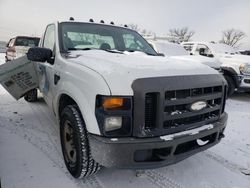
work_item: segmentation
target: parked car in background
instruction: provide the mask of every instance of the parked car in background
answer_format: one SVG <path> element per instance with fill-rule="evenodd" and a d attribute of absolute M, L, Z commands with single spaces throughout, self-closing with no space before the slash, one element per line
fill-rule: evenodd
<path fill-rule="evenodd" d="M 244 51 L 238 51 L 243 55 L 250 55 L 250 50 L 246 50 Z"/>
<path fill-rule="evenodd" d="M 184 60 L 186 63 L 191 62 L 201 63 L 209 66 L 219 71 L 221 70 L 220 65 L 221 67 L 221 63 L 215 59 L 207 58 L 209 57 L 197 56 L 191 56 L 180 44 L 168 42 L 166 41 L 148 40 L 148 41 L 158 53 L 161 53 L 171 58 L 180 60 Z"/>
<path fill-rule="evenodd" d="M 12 38 L 10 39 L 6 46 L 7 47 L 6 52 L 5 60 L 6 62 L 9 61 L 16 59 L 16 58 L 24 56 L 28 51 L 29 48 L 32 47 L 38 46 L 40 39 L 41 38 L 36 37 L 22 36 L 18 36 L 14 38 Z"/>
<path fill-rule="evenodd" d="M 228 96 L 232 95 L 234 93 L 235 89 L 245 91 L 250 91 L 250 57 L 245 55 L 240 54 L 238 50 L 232 47 L 225 44 L 216 43 L 212 42 L 185 42 L 181 45 L 192 55 L 203 56 L 218 60 L 222 63 L 221 67 L 224 73 L 224 76 L 228 83 Z"/>
<path fill-rule="evenodd" d="M 5 53 L 6 51 L 6 42 L 2 41 L 0 41 L 0 53 Z"/>

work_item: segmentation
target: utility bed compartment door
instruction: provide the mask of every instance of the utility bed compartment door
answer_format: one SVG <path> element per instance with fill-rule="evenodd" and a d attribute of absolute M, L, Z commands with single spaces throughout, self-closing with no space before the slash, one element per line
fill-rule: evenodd
<path fill-rule="evenodd" d="M 7 91 L 17 100 L 23 97 L 25 93 L 33 89 L 38 87 L 38 79 L 35 64 L 27 59 L 27 55 L 1 65 L 0 66 L 0 82 Z"/>

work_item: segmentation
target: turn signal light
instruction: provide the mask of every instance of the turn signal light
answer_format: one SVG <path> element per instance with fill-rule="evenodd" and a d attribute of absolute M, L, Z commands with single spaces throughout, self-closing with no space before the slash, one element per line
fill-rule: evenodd
<path fill-rule="evenodd" d="M 121 98 L 106 98 L 103 103 L 103 107 L 108 110 L 113 109 L 121 108 L 125 105 L 124 104 L 125 99 Z"/>

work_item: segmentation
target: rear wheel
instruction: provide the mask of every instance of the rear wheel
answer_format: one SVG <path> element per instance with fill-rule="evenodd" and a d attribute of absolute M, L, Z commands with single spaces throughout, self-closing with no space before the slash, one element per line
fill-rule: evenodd
<path fill-rule="evenodd" d="M 9 61 L 5 55 L 5 62 L 7 63 Z"/>
<path fill-rule="evenodd" d="M 60 134 L 62 150 L 64 158 L 65 163 L 67 168 L 73 177 L 77 178 L 81 178 L 86 177 L 95 173 L 100 169 L 100 165 L 92 158 L 86 128 L 80 112 L 77 105 L 69 105 L 64 108 L 61 114 L 60 129 Z"/>
<path fill-rule="evenodd" d="M 24 95 L 24 99 L 28 102 L 33 102 L 37 101 L 38 97 L 37 98 L 38 93 L 37 95 L 37 89 L 33 89 L 29 91 Z"/>
<path fill-rule="evenodd" d="M 236 86 L 234 80 L 232 79 L 233 78 L 227 75 L 224 75 L 225 78 L 228 84 L 228 90 L 227 95 L 228 97 L 232 96 L 233 92 L 234 93 Z"/>

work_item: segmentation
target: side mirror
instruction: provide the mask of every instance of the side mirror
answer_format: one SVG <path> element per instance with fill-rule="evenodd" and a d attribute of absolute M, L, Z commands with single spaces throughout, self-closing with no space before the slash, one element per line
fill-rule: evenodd
<path fill-rule="evenodd" d="M 54 63 L 53 54 L 52 50 L 51 50 L 47 48 L 35 47 L 33 47 L 29 49 L 27 54 L 27 58 L 31 61 L 40 62 L 46 62 L 46 61 L 51 64 L 53 64 Z"/>

